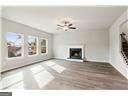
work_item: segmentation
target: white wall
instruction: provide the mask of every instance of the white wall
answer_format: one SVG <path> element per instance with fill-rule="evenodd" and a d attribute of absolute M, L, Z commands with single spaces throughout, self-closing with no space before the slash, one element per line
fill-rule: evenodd
<path fill-rule="evenodd" d="M 1 39 L 2 35 L 1 37 L 1 31 L 2 33 L 1 28 L 1 16 L 0 19 L 0 78 L 1 80 L 1 75 L 2 63 L 2 58 L 1 54 L 2 52 L 1 47 L 2 49 L 1 42 L 2 40 Z"/>
<path fill-rule="evenodd" d="M 0 9 L 0 81 L 1 79 L 1 73 L 2 69 L 1 71 L 2 67 L 2 60 L 1 51 L 2 53 L 1 47 L 2 49 L 1 42 L 2 41 L 1 38 L 2 37 L 1 34 L 2 30 L 1 29 L 1 21 L 2 23 L 1 16 L 1 6 Z"/>
<path fill-rule="evenodd" d="M 72 45 L 85 45 L 85 56 L 87 60 L 91 61 L 104 62 L 108 62 L 109 56 L 108 58 L 109 54 L 109 32 L 106 30 L 96 30 L 98 31 L 94 30 L 96 31 L 88 31 L 76 32 L 78 31 L 74 32 L 73 31 L 71 32 L 64 32 L 57 34 L 53 35 L 54 47 L 54 57 L 56 58 L 65 59 L 67 58 L 68 50 L 67 46 Z"/>
<path fill-rule="evenodd" d="M 2 71 L 8 70 L 10 69 L 19 67 L 33 63 L 37 61 L 44 60 L 52 58 L 52 35 L 36 29 L 30 27 L 25 25 L 14 22 L 6 19 L 2 18 L 2 58 L 3 56 L 2 61 Z M 6 32 L 8 32 L 23 33 L 24 35 L 24 42 L 26 43 L 27 41 L 27 37 L 28 35 L 37 36 L 41 38 L 46 38 L 48 41 L 48 54 L 40 54 L 33 56 L 29 56 L 28 58 L 27 45 L 28 44 L 25 44 L 24 45 L 24 56 L 20 58 L 19 57 L 17 58 L 12 58 L 8 59 L 7 56 L 7 51 L 8 53 L 6 45 L 5 36 Z"/>
<path fill-rule="evenodd" d="M 110 28 L 109 30 L 110 34 L 109 37 L 110 35 L 110 44 L 109 42 L 110 46 L 109 44 L 110 48 L 109 46 L 110 52 L 110 57 L 109 55 L 110 58 L 109 59 L 111 64 L 120 72 L 127 78 L 128 78 L 128 66 L 126 66 L 126 64 L 121 54 L 120 49 L 120 38 L 119 34 L 120 34 L 119 30 L 121 30 L 119 28 L 121 23 L 122 23 L 127 19 L 128 19 L 127 15 L 128 17 L 128 11 L 127 11 L 123 13 L 113 24 Z"/>

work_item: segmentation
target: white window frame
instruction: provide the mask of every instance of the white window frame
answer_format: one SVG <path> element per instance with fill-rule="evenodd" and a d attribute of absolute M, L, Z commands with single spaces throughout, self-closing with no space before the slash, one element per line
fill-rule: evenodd
<path fill-rule="evenodd" d="M 6 47 L 6 56 L 8 60 L 21 59 L 24 57 L 24 34 L 20 33 L 12 32 L 6 32 L 5 35 L 5 41 L 6 45 L 5 43 Z M 7 43 L 7 39 L 6 34 L 8 33 L 12 33 L 16 34 L 21 35 L 22 40 L 21 49 L 21 56 L 13 57 L 8 57 L 8 52 Z"/>
<path fill-rule="evenodd" d="M 43 54 L 48 54 L 48 39 L 44 38 L 40 38 L 40 53 Z M 42 53 L 41 50 L 42 47 L 41 42 L 43 39 L 46 40 L 46 53 Z"/>
<path fill-rule="evenodd" d="M 38 51 L 39 48 L 38 47 L 39 37 L 37 36 L 31 35 L 27 35 L 27 51 L 28 49 L 27 53 L 28 55 L 26 56 L 30 57 L 37 56 L 39 53 L 39 49 Z M 28 47 L 29 47 L 28 42 L 29 36 L 34 37 L 35 37 L 37 41 L 36 46 L 37 47 L 36 50 L 36 54 L 30 55 L 29 56 L 29 52 Z"/>

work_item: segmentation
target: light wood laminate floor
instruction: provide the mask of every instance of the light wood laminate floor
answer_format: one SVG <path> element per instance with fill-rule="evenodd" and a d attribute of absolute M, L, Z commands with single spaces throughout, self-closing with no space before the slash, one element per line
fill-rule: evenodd
<path fill-rule="evenodd" d="M 42 62 L 41 62 L 28 66 L 17 69 L 3 73 L 2 76 L 2 88 L 5 89 L 37 89 L 35 90 L 43 89 L 54 90 L 52 89 L 59 90 L 88 90 L 93 89 L 91 90 L 108 89 L 128 89 L 128 80 L 121 75 L 116 69 L 109 64 L 107 63 L 87 62 L 77 62 L 62 60 L 56 59 L 53 59 Z"/>

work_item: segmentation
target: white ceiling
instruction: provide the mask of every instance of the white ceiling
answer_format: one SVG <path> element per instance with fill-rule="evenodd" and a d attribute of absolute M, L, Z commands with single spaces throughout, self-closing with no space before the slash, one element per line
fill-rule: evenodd
<path fill-rule="evenodd" d="M 64 6 L 52 7 L 44 6 L 46 7 L 38 6 L 39 7 L 35 6 L 31 7 L 23 6 L 18 7 L 18 6 L 13 7 L 5 6 L 7 7 L 3 7 L 2 11 L 2 15 L 3 17 L 20 23 L 31 26 L 31 27 L 39 29 L 45 31 L 49 33 L 56 33 L 61 31 L 63 30 L 56 30 L 56 19 L 60 17 L 71 17 L 74 21 L 74 23 L 78 29 L 74 31 L 77 31 L 94 30 L 104 29 L 108 29 L 111 24 L 126 10 L 126 7 L 106 6 L 107 7 L 99 6 L 88 6 L 75 7 Z M 73 31 L 75 30 L 71 30 Z"/>

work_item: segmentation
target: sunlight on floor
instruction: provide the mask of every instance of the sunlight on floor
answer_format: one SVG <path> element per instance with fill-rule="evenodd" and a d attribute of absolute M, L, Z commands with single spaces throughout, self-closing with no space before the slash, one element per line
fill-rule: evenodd
<path fill-rule="evenodd" d="M 1 83 L 1 89 L 8 88 L 12 88 L 10 89 L 15 88 L 17 89 L 17 87 L 20 88 L 24 89 L 22 88 L 24 88 L 23 79 L 23 73 L 22 72 L 18 72 L 18 73 L 12 75 L 2 78 L 0 85 Z"/>
<path fill-rule="evenodd" d="M 48 66 L 52 66 L 56 64 L 55 62 L 49 61 L 45 64 Z"/>
<path fill-rule="evenodd" d="M 34 75 L 35 74 L 38 73 L 44 70 L 44 69 L 45 68 L 40 65 L 36 66 L 35 66 L 30 69 Z"/>
<path fill-rule="evenodd" d="M 55 78 L 54 76 L 50 74 L 47 70 L 43 69 L 45 68 L 39 65 L 37 68 L 37 65 L 34 69 L 34 66 L 32 70 L 31 70 L 34 77 L 37 82 L 39 87 L 42 88 Z M 39 70 L 41 71 L 37 73 L 38 72 L 33 69 Z M 42 72 L 41 70 L 42 68 Z M 39 68 L 40 69 L 38 69 L 38 68 Z"/>
<path fill-rule="evenodd" d="M 25 88 L 25 84 L 23 80 L 24 79 L 23 72 L 21 71 L 15 74 L 10 75 L 3 78 L 0 82 L 0 89 L 23 89 Z M 41 88 L 42 88 L 48 84 L 54 79 L 56 78 L 49 72 L 41 65 L 36 65 L 38 66 L 30 67 L 29 71 L 30 70 L 32 73 L 32 75 L 35 79 L 40 89 Z M 65 69 L 66 71 L 66 68 L 62 66 L 55 63 L 55 62 L 50 61 L 45 64 L 46 65 L 54 70 L 59 73 L 62 73 Z"/>
<path fill-rule="evenodd" d="M 47 66 L 51 67 L 51 68 L 59 73 L 62 73 L 66 68 L 53 62 L 49 61 L 47 64 Z"/>
<path fill-rule="evenodd" d="M 24 82 L 22 81 L 18 83 L 13 85 L 13 86 L 8 87 L 7 89 L 24 89 Z"/>
<path fill-rule="evenodd" d="M 50 67 L 52 68 L 59 73 L 62 73 L 66 68 L 59 65 L 55 65 Z"/>

